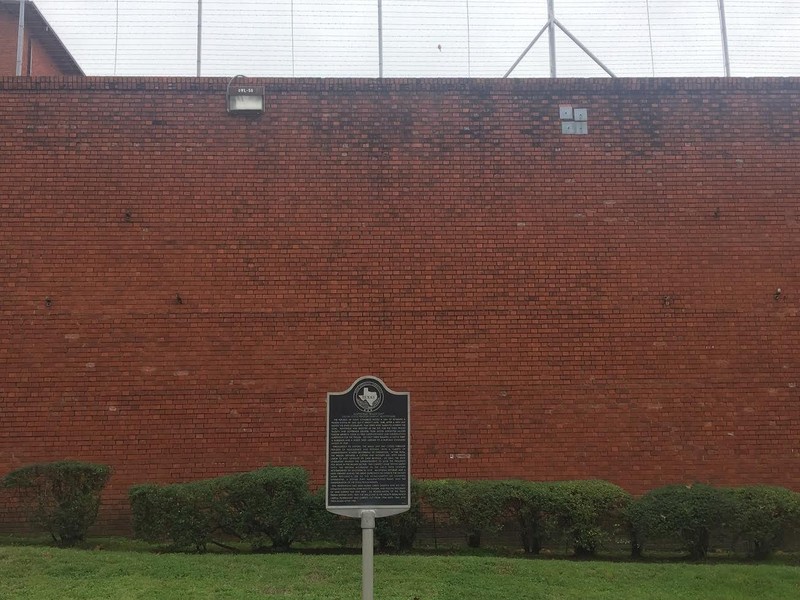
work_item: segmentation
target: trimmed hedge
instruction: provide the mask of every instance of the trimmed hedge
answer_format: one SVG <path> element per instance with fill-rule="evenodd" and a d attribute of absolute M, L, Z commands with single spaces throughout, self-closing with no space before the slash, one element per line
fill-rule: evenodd
<path fill-rule="evenodd" d="M 557 530 L 557 505 L 554 485 L 546 482 L 534 482 L 518 480 L 510 480 L 502 483 L 505 493 L 505 507 L 504 514 L 514 519 L 518 526 L 523 550 L 527 554 L 538 554 L 546 541 L 552 537 Z"/>
<path fill-rule="evenodd" d="M 216 481 L 215 507 L 222 530 L 249 542 L 255 550 L 266 548 L 268 540 L 274 550 L 287 550 L 309 523 L 314 509 L 313 501 L 308 488 L 308 476 L 304 469 L 297 467 L 280 468 L 275 467 L 223 477 Z"/>
<path fill-rule="evenodd" d="M 499 529 L 507 502 L 507 491 L 502 482 L 481 480 L 463 480 L 447 479 L 420 482 L 420 493 L 424 502 L 435 511 L 444 513 L 451 524 L 466 528 L 468 546 L 474 548 L 480 547 L 482 531 L 489 529 Z"/>
<path fill-rule="evenodd" d="M 714 535 L 725 533 L 725 540 L 745 545 L 750 557 L 763 558 L 778 548 L 785 533 L 800 529 L 800 494 L 779 487 L 755 486 L 727 489 L 702 484 L 664 486 L 635 500 L 618 486 L 600 480 L 552 482 L 465 480 L 412 481 L 411 511 L 376 521 L 375 540 L 380 551 L 410 551 L 426 515 L 442 516 L 451 525 L 465 529 L 469 547 L 480 547 L 482 533 L 516 523 L 525 554 L 534 554 L 554 542 L 569 543 L 577 556 L 592 556 L 610 540 L 620 541 L 628 532 L 634 557 L 640 555 L 643 544 L 676 539 L 695 560 L 706 556 Z M 307 473 L 301 468 L 271 468 L 185 484 L 134 486 L 130 491 L 135 536 L 149 541 L 170 543 L 176 548 L 191 548 L 203 552 L 209 543 L 222 544 L 214 536 L 234 536 L 249 543 L 253 549 L 286 550 L 299 538 L 353 542 L 359 531 L 358 519 L 340 519 L 325 510 L 324 490 L 309 494 Z M 6 484 L 21 475 L 7 476 Z"/>
<path fill-rule="evenodd" d="M 780 544 L 786 533 L 800 530 L 800 494 L 781 487 L 769 486 L 746 486 L 730 490 L 734 503 L 733 525 L 735 538 L 746 543 L 749 556 L 759 559 L 768 557 Z"/>
<path fill-rule="evenodd" d="M 134 536 L 148 541 L 159 542 L 167 541 L 177 548 L 193 548 L 202 553 L 209 543 L 220 543 L 213 539 L 215 534 L 232 535 L 248 542 L 256 551 L 265 548 L 269 540 L 274 550 L 287 550 L 302 531 L 312 523 L 316 504 L 315 497 L 309 493 L 307 473 L 300 467 L 268 467 L 254 471 L 183 484 L 133 486 L 129 494 L 133 516 Z"/>
<path fill-rule="evenodd" d="M 72 546 L 84 539 L 87 531 L 96 519 L 100 502 L 100 495 L 111 474 L 110 466 L 73 461 L 58 461 L 27 466 L 8 473 L 2 480 L 3 487 L 17 489 L 31 523 L 46 530 L 57 544 L 64 546 Z"/>
<path fill-rule="evenodd" d="M 709 549 L 713 533 L 718 531 L 733 520 L 735 511 L 735 497 L 730 490 L 722 489 L 703 484 L 692 485 L 671 485 L 656 489 L 644 495 L 630 507 L 628 513 L 633 530 L 640 544 L 649 539 L 670 537 L 678 539 L 694 560 L 705 557 Z"/>
<path fill-rule="evenodd" d="M 132 512 L 134 536 L 145 541 L 156 542 L 168 542 L 178 549 L 193 548 L 199 552 L 203 552 L 219 527 L 213 500 L 214 492 L 213 479 L 181 484 L 158 485 L 150 484 L 134 486 L 128 491 Z"/>
<path fill-rule="evenodd" d="M 631 502 L 631 495 L 618 486 L 602 480 L 554 482 L 551 486 L 551 500 L 554 513 L 560 530 L 567 542 L 571 544 L 577 556 L 593 556 L 614 534 L 624 530 L 626 511 Z"/>

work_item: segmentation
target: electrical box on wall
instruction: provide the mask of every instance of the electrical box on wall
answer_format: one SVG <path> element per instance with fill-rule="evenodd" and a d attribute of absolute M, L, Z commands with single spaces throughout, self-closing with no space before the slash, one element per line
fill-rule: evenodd
<path fill-rule="evenodd" d="M 561 130 L 563 135 L 584 135 L 588 134 L 588 109 L 584 108 L 574 108 L 569 105 L 561 105 L 559 108 L 559 114 L 561 121 Z"/>

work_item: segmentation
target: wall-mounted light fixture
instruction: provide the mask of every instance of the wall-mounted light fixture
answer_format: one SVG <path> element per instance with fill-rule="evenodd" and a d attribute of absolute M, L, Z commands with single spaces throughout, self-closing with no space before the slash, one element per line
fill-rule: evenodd
<path fill-rule="evenodd" d="M 264 86 L 246 85 L 235 84 L 235 80 L 245 78 L 245 75 L 237 75 L 229 80 L 226 91 L 227 109 L 228 113 L 263 113 L 265 109 L 264 90 Z"/>

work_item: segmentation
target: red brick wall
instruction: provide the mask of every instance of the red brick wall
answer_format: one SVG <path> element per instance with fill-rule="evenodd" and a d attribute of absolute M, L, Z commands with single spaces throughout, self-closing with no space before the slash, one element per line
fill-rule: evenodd
<path fill-rule="evenodd" d="M 16 61 L 18 26 L 18 17 L 0 9 L 0 75 L 16 75 Z M 45 76 L 62 74 L 62 70 L 57 66 L 48 52 L 38 39 L 34 37 L 29 48 L 30 31 L 26 31 L 23 49 L 23 75 Z M 32 50 L 33 61 L 30 60 L 29 49 Z"/>
<path fill-rule="evenodd" d="M 17 28 L 18 24 L 17 20 L 0 7 L 0 74 L 5 75 L 14 75 L 16 71 Z M 24 48 L 25 53 L 27 56 L 27 39 Z M 27 63 L 24 58 L 23 69 Z"/>
<path fill-rule="evenodd" d="M 800 79 L 547 80 L 267 80 L 267 113 L 253 118 L 225 113 L 225 81 L 181 79 L 41 79 L 0 81 L 0 473 L 30 462 L 69 458 L 108 462 L 115 469 L 102 514 L 104 524 L 125 527 L 127 487 L 137 482 L 188 480 L 269 465 L 304 465 L 318 484 L 325 475 L 325 392 L 346 389 L 359 375 L 378 375 L 392 388 L 412 392 L 413 474 L 417 477 L 606 478 L 636 493 L 670 482 L 773 483 L 800 489 Z M 560 103 L 589 109 L 589 136 L 562 136 L 558 111 Z"/>
<path fill-rule="evenodd" d="M 39 40 L 34 37 L 32 48 L 31 75 L 35 76 L 58 75 L 64 74 L 60 67 L 54 62 L 52 57 Z"/>

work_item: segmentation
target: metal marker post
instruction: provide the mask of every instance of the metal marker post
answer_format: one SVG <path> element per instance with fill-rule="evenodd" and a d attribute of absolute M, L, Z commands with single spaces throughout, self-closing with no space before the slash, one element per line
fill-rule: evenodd
<path fill-rule="evenodd" d="M 376 514 L 374 510 L 363 510 L 361 514 L 362 542 L 362 600 L 373 600 L 374 563 L 373 559 L 374 555 L 374 536 L 375 520 Z"/>

